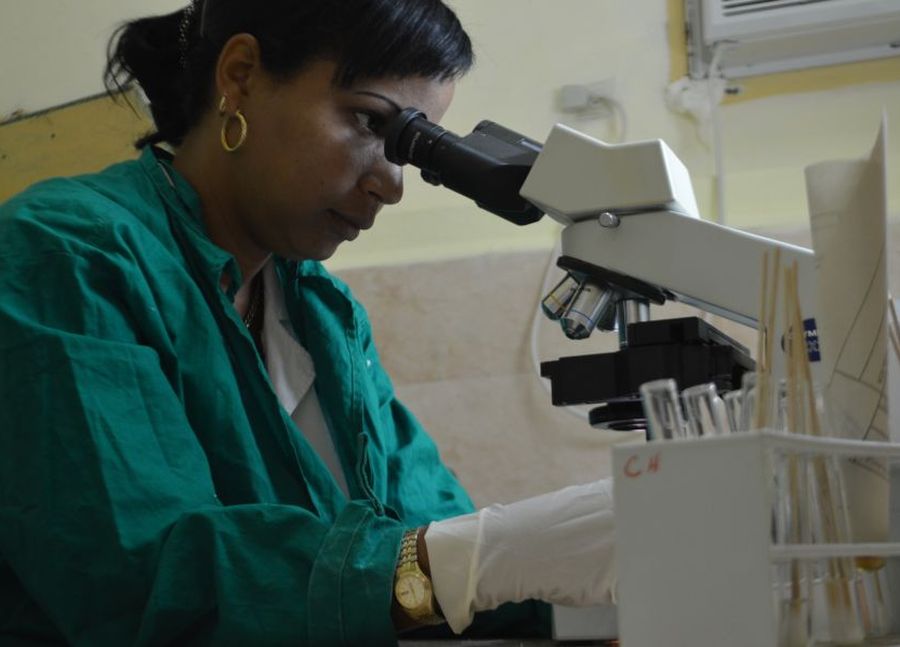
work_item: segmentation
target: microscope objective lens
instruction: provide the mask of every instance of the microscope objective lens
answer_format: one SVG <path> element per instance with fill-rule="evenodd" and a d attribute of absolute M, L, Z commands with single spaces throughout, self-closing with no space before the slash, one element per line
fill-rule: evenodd
<path fill-rule="evenodd" d="M 589 282 L 584 282 L 571 301 L 560 321 L 566 335 L 571 339 L 584 339 L 588 337 L 609 308 L 615 308 L 613 297 L 615 293 Z"/>
<path fill-rule="evenodd" d="M 571 274 L 567 274 L 553 289 L 543 300 L 541 306 L 544 313 L 550 320 L 554 321 L 559 320 L 561 316 L 565 313 L 567 307 L 577 293 L 580 286 L 578 282 Z"/>

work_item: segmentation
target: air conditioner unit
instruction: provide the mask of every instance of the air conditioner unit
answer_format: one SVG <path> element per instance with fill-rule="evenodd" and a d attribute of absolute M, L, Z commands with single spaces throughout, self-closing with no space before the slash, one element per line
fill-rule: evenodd
<path fill-rule="evenodd" d="M 900 55 L 900 0 L 685 0 L 692 76 L 696 78 L 705 77 L 715 54 L 719 48 L 719 67 L 727 78 L 738 78 L 804 68 Z"/>

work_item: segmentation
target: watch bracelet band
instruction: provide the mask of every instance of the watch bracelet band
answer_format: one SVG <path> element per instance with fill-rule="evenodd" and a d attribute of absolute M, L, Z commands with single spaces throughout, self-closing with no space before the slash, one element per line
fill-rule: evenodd
<path fill-rule="evenodd" d="M 417 548 L 418 538 L 418 529 L 412 529 L 405 532 L 402 539 L 400 554 L 397 564 L 397 569 L 405 565 L 418 562 Z"/>
<path fill-rule="evenodd" d="M 401 543 L 401 548 L 395 572 L 395 578 L 406 571 L 414 570 L 430 582 L 430 578 L 421 569 L 418 563 L 418 540 L 419 528 L 405 531 Z M 438 606 L 431 587 L 431 613 L 416 617 L 409 614 L 407 609 L 403 610 L 413 619 L 424 624 L 441 624 L 446 620 L 437 612 Z"/>

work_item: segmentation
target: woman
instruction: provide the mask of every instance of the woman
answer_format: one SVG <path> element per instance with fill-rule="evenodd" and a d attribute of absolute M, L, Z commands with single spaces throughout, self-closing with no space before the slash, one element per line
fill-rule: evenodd
<path fill-rule="evenodd" d="M 0 496 L 0 636 L 11 640 L 99 645 L 186 643 L 273 644 L 391 644 L 401 630 L 447 619 L 454 631 L 465 629 L 475 612 L 526 599 L 585 603 L 602 599 L 609 590 L 611 523 L 608 488 L 597 484 L 553 494 L 551 513 L 540 500 L 477 512 L 423 430 L 396 398 L 378 360 L 365 314 L 346 288 L 318 263 L 373 224 L 380 207 L 401 200 L 401 170 L 384 159 L 381 127 L 403 107 L 415 106 L 436 122 L 449 106 L 455 82 L 473 63 L 470 42 L 453 13 L 438 0 L 205 0 L 182 11 L 126 24 L 113 41 L 107 73 L 113 86 L 134 78 L 147 94 L 157 131 L 140 141 L 141 157 L 90 176 L 39 183 L 0 208 Z M 535 610 L 521 605 L 504 611 L 517 624 Z M 580 535 L 603 535 L 586 549 Z M 559 525 L 561 534 L 534 532 Z M 166 143 L 174 155 L 152 145 Z"/>

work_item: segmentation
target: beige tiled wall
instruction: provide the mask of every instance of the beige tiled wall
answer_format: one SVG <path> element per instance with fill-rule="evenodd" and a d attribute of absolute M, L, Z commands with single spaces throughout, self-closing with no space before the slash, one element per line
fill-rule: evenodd
<path fill-rule="evenodd" d="M 509 501 L 572 484 L 604 477 L 610 474 L 609 445 L 616 441 L 640 441 L 641 435 L 598 431 L 569 413 L 554 407 L 531 366 L 530 337 L 533 316 L 549 260 L 549 252 L 521 252 L 411 265 L 351 270 L 340 273 L 368 310 L 381 357 L 402 400 L 410 407 L 437 441 L 446 462 L 454 469 L 478 505 Z M 565 338 L 557 325 L 540 318 L 537 335 L 540 360 L 550 360 L 563 356 L 616 350 L 617 340 L 615 333 L 596 334 L 589 340 L 576 343 Z M 712 317 L 710 321 L 752 349 L 755 344 L 755 332 Z M 809 245 L 808 231 L 768 233 L 794 244 Z M 654 317 L 683 316 L 697 312 L 678 304 L 656 310 Z M 900 253 L 900 242 L 892 243 L 892 257 Z"/>
<path fill-rule="evenodd" d="M 488 256 L 433 263 L 354 270 L 341 273 L 369 312 L 382 361 L 391 376 L 400 398 L 412 409 L 439 444 L 446 463 L 453 468 L 478 504 L 513 500 L 569 484 L 601 478 L 609 473 L 608 433 L 597 432 L 577 418 L 554 407 L 533 371 L 529 351 L 529 330 L 547 260 L 546 254 L 531 252 Z M 562 333 L 542 323 L 541 332 Z"/>

